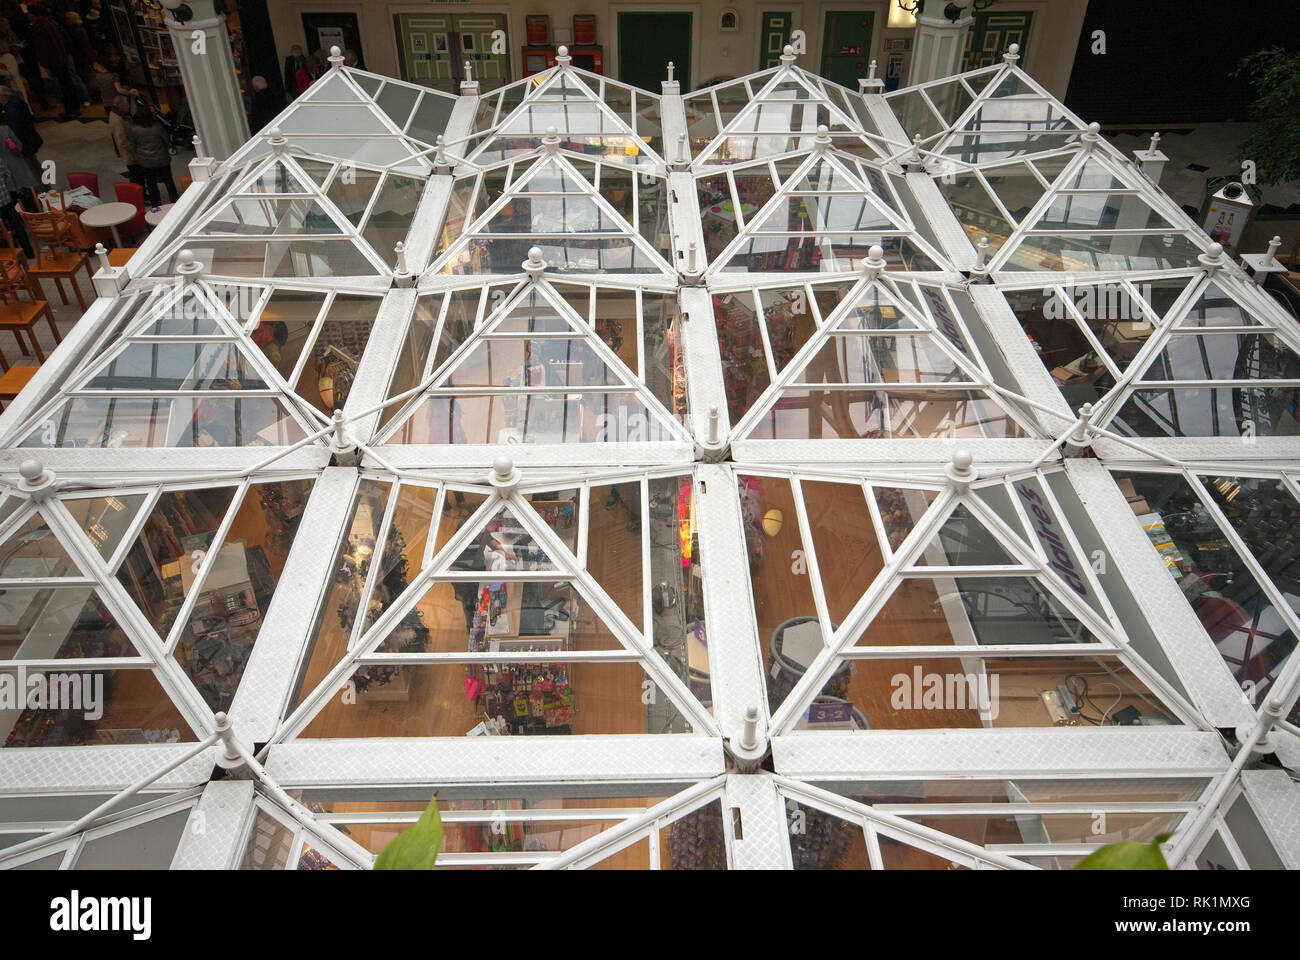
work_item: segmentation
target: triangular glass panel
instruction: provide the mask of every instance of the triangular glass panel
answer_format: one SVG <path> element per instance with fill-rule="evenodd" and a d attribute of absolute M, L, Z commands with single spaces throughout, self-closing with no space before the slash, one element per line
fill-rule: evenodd
<path fill-rule="evenodd" d="M 427 397 L 402 423 L 392 442 L 424 444 L 553 443 L 632 442 L 654 440 L 670 432 L 663 414 L 649 410 L 633 392 L 611 392 L 500 394 L 486 393 Z"/>
<path fill-rule="evenodd" d="M 86 576 L 57 537 L 42 515 L 37 511 L 12 532 L 0 547 L 0 579 L 37 579 Z"/>
<path fill-rule="evenodd" d="M 922 550 L 915 560 L 916 566 L 977 566 L 1014 565 L 1018 563 L 985 525 L 971 513 L 966 505 L 959 503 L 940 528 L 934 540 Z"/>
<path fill-rule="evenodd" d="M 111 494 L 81 498 L 67 498 L 62 501 L 79 528 L 83 530 L 103 559 L 107 561 L 112 558 L 146 498 L 145 494 L 137 494 L 117 496 Z"/>
<path fill-rule="evenodd" d="M 1056 195 L 1032 226 L 1033 230 L 1099 230 L 1122 229 L 1173 229 L 1173 225 L 1164 217 L 1155 211 L 1143 197 L 1130 193 L 1063 193 Z"/>
<path fill-rule="evenodd" d="M 642 629 L 644 605 L 643 594 L 642 514 L 641 483 L 635 480 L 614 484 L 591 486 L 588 526 L 586 568 L 599 585 L 638 629 Z"/>
<path fill-rule="evenodd" d="M 281 161 L 276 161 L 269 166 L 263 169 L 256 177 L 239 188 L 239 193 L 260 194 L 293 194 L 310 192 L 310 188 Z"/>
<path fill-rule="evenodd" d="M 895 222 L 863 197 L 800 195 L 788 195 L 775 204 L 770 204 L 758 218 L 754 229 L 760 232 L 808 232 L 831 233 L 856 232 L 897 229 Z"/>
<path fill-rule="evenodd" d="M 965 389 L 931 389 L 925 392 L 882 388 L 829 390 L 815 387 L 792 387 L 782 392 L 751 429 L 746 439 L 875 439 L 989 437 L 1023 437 L 1023 429 L 1008 413 L 991 400 L 986 391 Z"/>
<path fill-rule="evenodd" d="M 790 824 L 789 837 L 794 870 L 871 870 L 863 829 L 859 824 L 810 806 L 790 800 L 786 802 L 786 820 Z"/>
<path fill-rule="evenodd" d="M 790 382 L 798 384 L 809 383 L 858 384 L 881 383 L 944 383 L 967 382 L 971 379 L 958 365 L 954 359 L 931 338 L 923 335 L 864 335 L 829 336 Z"/>
<path fill-rule="evenodd" d="M 175 300 L 161 311 L 153 312 L 147 325 L 132 333 L 133 336 L 143 337 L 166 336 L 225 336 L 229 333 L 218 321 L 214 309 L 191 289 L 185 292 L 179 300 Z"/>
<path fill-rule="evenodd" d="M 1174 334 L 1141 378 L 1145 381 L 1206 380 L 1279 380 L 1300 379 L 1300 358 L 1274 333 Z"/>
<path fill-rule="evenodd" d="M 1136 234 L 1099 233 L 1062 235 L 1030 234 L 1017 246 L 1003 266 L 1007 271 L 1091 271 L 1168 270 L 1194 267 L 1203 249 L 1184 233 Z"/>
<path fill-rule="evenodd" d="M 92 374 L 85 387 L 92 390 L 156 391 L 195 390 L 261 390 L 269 388 L 261 374 L 249 364 L 238 345 L 231 341 L 187 342 L 133 342 Z"/>
<path fill-rule="evenodd" d="M 1215 327 L 1259 326 L 1260 322 L 1247 309 L 1216 283 L 1212 281 L 1188 309 L 1184 318 L 1180 322 L 1178 326 L 1200 328 Z M 1139 290 L 1145 293 L 1145 285 L 1139 284 Z M 1181 286 L 1177 292 L 1181 293 Z"/>
<path fill-rule="evenodd" d="M 933 490 L 873 486 L 872 488 L 891 550 L 897 551 L 938 495 L 937 491 Z"/>
<path fill-rule="evenodd" d="M 859 484 L 805 480 L 801 486 L 828 613 L 834 625 L 843 621 L 883 569 L 884 561 L 863 489 Z"/>
<path fill-rule="evenodd" d="M 310 479 L 250 485 L 215 560 L 199 586 L 201 590 L 178 637 L 174 657 L 212 711 L 228 711 L 273 597 L 299 525 L 312 485 Z"/>
<path fill-rule="evenodd" d="M 856 647 L 1092 643 L 1098 640 L 1037 578 L 958 576 L 954 577 L 906 577 L 855 642 Z"/>
<path fill-rule="evenodd" d="M 128 636 L 97 592 L 89 586 L 69 587 L 40 586 L 34 587 L 6 588 L 0 596 L 0 616 L 9 627 L 5 641 L 0 642 L 0 660 L 30 660 L 132 657 L 138 654 Z"/>
<path fill-rule="evenodd" d="M 546 158 L 534 165 L 525 183 L 521 181 L 520 171 L 516 169 L 514 188 L 516 192 L 529 194 L 536 193 L 589 194 L 593 189 L 592 184 L 575 175 L 566 165 L 553 158 Z M 608 175 L 608 171 L 602 170 L 602 175 Z M 590 165 L 581 164 L 584 169 Z"/>
<path fill-rule="evenodd" d="M 496 234 L 630 232 L 630 224 L 615 218 L 604 210 L 591 195 L 571 195 L 560 197 L 521 196 L 511 197 L 480 229 L 481 233 Z"/>
<path fill-rule="evenodd" d="M 326 194 L 328 198 L 349 221 L 354 227 L 359 226 L 376 191 L 381 174 L 373 171 L 345 167 L 341 173 L 332 180 Z"/>
<path fill-rule="evenodd" d="M 602 360 L 586 340 L 574 338 L 502 339 L 484 340 L 474 345 L 440 383 L 441 387 L 584 387 L 627 384 L 625 378 Z"/>
<path fill-rule="evenodd" d="M 1088 158 L 1077 172 L 1055 184 L 1055 188 L 1059 190 L 1102 189 L 1108 190 L 1119 189 L 1127 189 L 1130 185 L 1119 180 L 1110 168 L 1095 158 Z"/>
<path fill-rule="evenodd" d="M 185 599 L 194 585 L 208 551 L 213 548 L 216 534 L 237 491 L 233 485 L 189 490 L 164 490 L 117 574 L 118 580 L 162 638 L 167 639 Z"/>
<path fill-rule="evenodd" d="M 509 507 L 505 507 L 493 516 L 448 568 L 453 571 L 466 571 L 501 572 L 523 570 L 554 570 L 559 569 Z"/>
<path fill-rule="evenodd" d="M 255 198 L 236 197 L 225 204 L 199 232 L 203 235 L 231 234 L 288 236 L 293 235 L 329 235 L 344 233 L 343 229 L 317 201 L 308 197 L 282 198 L 263 197 Z"/>
<path fill-rule="evenodd" d="M 196 740 L 194 733 L 153 671 L 148 669 L 113 668 L 69 672 L 64 681 L 71 681 L 71 708 L 54 709 L 44 704 L 28 707 L 17 714 L 3 743 L 3 747 L 58 747 L 109 744 L 117 745 L 192 742 Z M 93 714 L 89 709 L 89 697 L 95 701 Z M 76 702 L 79 687 L 82 703 Z"/>
<path fill-rule="evenodd" d="M 609 651 L 626 649 L 573 584 L 566 581 L 497 581 L 435 580 L 411 609 L 380 642 L 374 652 L 391 654 L 442 653 L 485 653 L 539 651 L 574 652 Z"/>
<path fill-rule="evenodd" d="M 861 331 L 865 332 L 911 330 L 925 329 L 900 306 L 894 297 L 885 291 L 880 284 L 872 284 L 860 293 L 855 304 L 839 318 L 833 329 L 837 331 Z"/>
<path fill-rule="evenodd" d="M 362 102 L 363 98 L 346 81 L 342 72 L 331 71 L 310 85 L 303 99 L 309 101 L 344 102 Z"/>
<path fill-rule="evenodd" d="M 578 337 L 582 333 L 542 295 L 535 289 L 531 289 L 514 304 L 507 315 L 494 323 L 491 328 L 491 333 L 541 333 L 550 334 L 567 333 Z"/>
<path fill-rule="evenodd" d="M 791 187 L 800 192 L 841 192 L 862 193 L 862 187 L 835 164 L 825 159 L 817 160 Z"/>
<path fill-rule="evenodd" d="M 298 166 L 312 178 L 317 186 L 323 185 L 334 167 L 333 163 L 316 159 L 310 159 L 302 157 L 295 157 Z"/>

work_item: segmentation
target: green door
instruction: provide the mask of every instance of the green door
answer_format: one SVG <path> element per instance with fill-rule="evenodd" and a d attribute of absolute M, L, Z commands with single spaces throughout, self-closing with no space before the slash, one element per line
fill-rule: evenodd
<path fill-rule="evenodd" d="M 874 14 L 870 11 L 826 12 L 820 76 L 856 91 L 858 79 L 867 76 L 871 45 L 871 39 Z"/>
<path fill-rule="evenodd" d="M 460 82 L 465 79 L 463 63 L 469 61 L 484 93 L 509 81 L 509 42 L 497 43 L 500 52 L 494 53 L 494 31 L 505 32 L 505 15 L 482 14 L 462 15 L 422 14 L 394 14 L 398 43 L 401 79 L 453 93 L 458 92 Z"/>
<path fill-rule="evenodd" d="M 764 70 L 778 66 L 784 46 L 789 43 L 792 26 L 792 15 L 787 12 L 780 13 L 763 12 L 760 34 L 759 69 Z"/>
<path fill-rule="evenodd" d="M 692 44 L 692 13 L 629 13 L 619 12 L 618 17 L 618 79 L 622 82 L 658 93 L 662 82 L 667 79 L 667 63 L 671 61 L 675 67 L 674 77 L 679 81 L 683 92 L 690 91 L 690 67 Z"/>
<path fill-rule="evenodd" d="M 1018 65 L 1024 69 L 1026 62 L 1027 39 L 1032 18 L 1032 12 L 980 12 L 975 15 L 975 20 L 967 34 L 964 71 L 1000 63 L 1010 44 L 1017 43 L 1020 47 Z"/>

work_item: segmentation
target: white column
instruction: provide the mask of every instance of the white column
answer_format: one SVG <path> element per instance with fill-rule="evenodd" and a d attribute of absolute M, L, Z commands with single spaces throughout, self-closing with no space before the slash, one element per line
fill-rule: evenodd
<path fill-rule="evenodd" d="M 950 76 L 962 71 L 962 59 L 967 34 L 974 21 L 973 16 L 965 16 L 954 22 L 941 15 L 944 4 L 935 0 L 927 0 L 924 13 L 918 16 L 908 84 L 914 85 Z M 962 4 L 957 6 L 969 7 L 970 3 Z"/>
<path fill-rule="evenodd" d="M 217 13 L 211 0 L 192 0 L 188 5 L 194 16 L 181 24 L 173 20 L 179 10 L 169 0 L 163 7 L 171 7 L 165 22 L 173 42 L 189 106 L 198 132 L 209 154 L 218 159 L 225 159 L 249 139 L 250 133 L 235 70 L 225 15 Z"/>

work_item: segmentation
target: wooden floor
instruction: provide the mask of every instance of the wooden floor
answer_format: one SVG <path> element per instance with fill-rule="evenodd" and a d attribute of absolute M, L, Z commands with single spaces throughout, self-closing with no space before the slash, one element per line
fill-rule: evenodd
<path fill-rule="evenodd" d="M 467 669 L 462 665 L 404 667 L 410 688 L 403 699 L 387 699 L 394 693 L 377 684 L 355 696 L 338 692 L 304 730 L 301 736 L 327 738 L 384 737 L 461 737 L 487 716 L 468 699 L 463 687 Z M 575 663 L 568 668 L 576 706 L 572 734 L 644 734 L 645 716 L 641 696 L 645 673 L 635 663 Z M 640 537 L 627 532 L 627 513 L 622 507 L 605 511 L 603 497 L 591 512 L 589 543 L 594 562 L 593 573 L 629 615 L 641 616 Z M 463 609 L 450 583 L 437 583 L 428 590 L 417 606 L 431 634 L 429 651 L 457 652 L 466 650 L 468 639 Z M 347 640 L 337 617 L 327 610 L 309 665 L 304 690 L 312 690 L 345 653 Z M 579 600 L 571 605 L 571 647 L 577 650 L 615 649 L 621 645 L 596 617 L 590 605 Z M 399 508 L 400 515 L 412 517 L 405 540 L 409 577 L 419 569 L 424 547 L 423 537 L 415 533 L 421 522 L 428 523 L 428 514 Z M 460 521 L 445 515 L 440 522 L 439 541 L 445 543 Z"/>

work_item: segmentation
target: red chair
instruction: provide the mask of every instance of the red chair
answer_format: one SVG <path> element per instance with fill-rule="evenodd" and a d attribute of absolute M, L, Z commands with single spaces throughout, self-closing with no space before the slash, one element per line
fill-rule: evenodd
<path fill-rule="evenodd" d="M 133 236 L 146 229 L 147 224 L 144 218 L 145 209 L 144 202 L 144 190 L 141 185 L 128 182 L 115 182 L 114 187 L 118 202 L 131 203 L 137 209 L 137 215 L 131 220 L 121 226 L 120 231 L 123 236 Z"/>
<path fill-rule="evenodd" d="M 100 196 L 99 187 L 99 179 L 96 174 L 85 172 L 70 172 L 67 177 L 69 189 L 74 189 L 84 186 L 89 188 L 92 194 L 98 197 Z"/>

